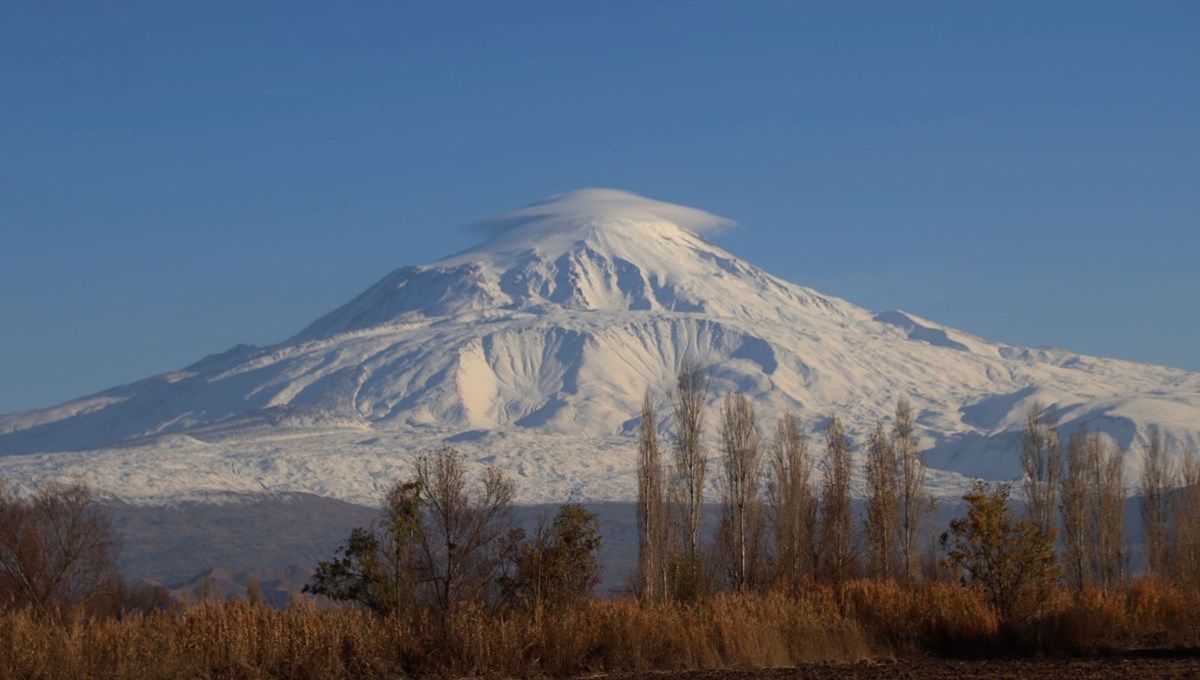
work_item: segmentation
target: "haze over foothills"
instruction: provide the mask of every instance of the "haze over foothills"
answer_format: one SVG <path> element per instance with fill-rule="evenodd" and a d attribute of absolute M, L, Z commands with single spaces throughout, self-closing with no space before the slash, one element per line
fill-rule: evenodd
<path fill-rule="evenodd" d="M 1080 352 L 1197 370 L 1200 298 L 1196 217 L 1200 212 L 1200 89 L 1200 11 L 1191 3 L 1062 3 L 821 6 L 771 2 L 738 3 L 462 4 L 179 8 L 147 3 L 98 8 L 7 2 L 0 10 L 0 207 L 0 414 L 43 407 L 182 367 L 240 343 L 281 342 L 398 266 L 427 263 L 483 240 L 480 232 L 454 228 L 555 193 L 586 187 L 614 187 L 736 219 L 740 227 L 705 238 L 780 278 L 876 311 L 902 309 L 971 334 L 1016 345 L 1056 345 Z"/>

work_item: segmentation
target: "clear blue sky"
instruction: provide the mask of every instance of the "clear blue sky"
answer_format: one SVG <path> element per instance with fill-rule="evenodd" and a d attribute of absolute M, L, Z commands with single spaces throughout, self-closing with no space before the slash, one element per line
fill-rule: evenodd
<path fill-rule="evenodd" d="M 237 343 L 280 341 L 399 265 L 424 262 L 463 248 L 476 237 L 455 226 L 565 190 L 588 186 L 615 187 L 729 216 L 743 225 L 718 239 L 728 250 L 781 276 L 874 309 L 900 308 L 991 338 L 1200 369 L 1200 2 L 603 2 L 107 3 L 6 1 L 0 5 L 0 413 L 42 406 L 181 366 Z"/>

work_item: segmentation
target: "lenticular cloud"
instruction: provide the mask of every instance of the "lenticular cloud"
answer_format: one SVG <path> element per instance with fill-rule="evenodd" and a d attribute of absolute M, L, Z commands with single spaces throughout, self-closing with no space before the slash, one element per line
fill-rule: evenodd
<path fill-rule="evenodd" d="M 615 216 L 625 219 L 668 222 L 695 234 L 707 235 L 737 226 L 735 221 L 694 208 L 655 200 L 617 189 L 589 188 L 552 195 L 523 208 L 467 225 L 466 229 L 482 233 L 490 237 L 500 235 L 518 227 L 539 224 L 550 230 L 587 220 L 604 219 Z"/>

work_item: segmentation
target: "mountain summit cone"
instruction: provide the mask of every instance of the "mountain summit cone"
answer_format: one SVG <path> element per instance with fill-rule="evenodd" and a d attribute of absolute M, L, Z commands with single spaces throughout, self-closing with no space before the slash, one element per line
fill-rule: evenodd
<path fill-rule="evenodd" d="M 522 209 L 470 225 L 489 237 L 484 243 L 458 254 L 427 265 L 399 268 L 348 304 L 317 321 L 294 339 L 308 339 L 420 317 L 450 316 L 492 310 L 543 312 L 551 308 L 599 311 L 671 311 L 700 313 L 715 317 L 761 315 L 769 319 L 788 312 L 794 302 L 811 301 L 817 294 L 785 283 L 745 263 L 703 239 L 702 235 L 732 226 L 734 222 L 699 210 L 657 201 L 612 189 L 586 189 L 553 196 Z"/>

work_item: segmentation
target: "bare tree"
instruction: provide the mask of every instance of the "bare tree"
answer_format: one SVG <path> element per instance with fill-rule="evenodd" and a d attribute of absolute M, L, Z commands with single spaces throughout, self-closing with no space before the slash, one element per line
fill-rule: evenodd
<path fill-rule="evenodd" d="M 792 590 L 796 589 L 803 578 L 816 572 L 817 505 L 811 487 L 812 461 L 799 418 L 788 412 L 777 423 L 772 448 L 771 468 L 773 479 L 768 489 L 776 553 L 776 578 L 781 580 Z"/>
<path fill-rule="evenodd" d="M 1052 538 L 1057 535 L 1055 517 L 1056 499 L 1062 468 L 1062 448 L 1057 429 L 1057 419 L 1040 401 L 1036 401 L 1028 408 L 1022 442 L 1021 461 L 1024 474 L 1029 516 L 1046 535 Z"/>
<path fill-rule="evenodd" d="M 640 597 L 648 601 L 659 601 L 668 594 L 667 538 L 667 508 L 664 504 L 664 477 L 656 418 L 648 389 L 643 400 L 639 438 L 637 519 L 639 540 L 638 585 Z"/>
<path fill-rule="evenodd" d="M 515 486 L 498 468 L 488 467 L 474 489 L 469 483 L 464 458 L 452 448 L 443 448 L 430 455 L 418 457 L 415 467 L 415 476 L 421 490 L 425 524 L 420 534 L 427 581 L 433 586 L 435 604 L 448 614 L 458 602 L 484 600 L 501 564 L 499 543 L 511 528 L 510 517 Z"/>
<path fill-rule="evenodd" d="M 676 436 L 674 453 L 677 491 L 683 536 L 683 569 L 689 585 L 682 590 L 694 592 L 699 586 L 701 575 L 701 557 L 700 534 L 702 519 L 703 496 L 707 467 L 707 459 L 703 445 L 705 410 L 709 389 L 708 377 L 698 362 L 686 357 L 680 365 L 673 405 Z"/>
<path fill-rule="evenodd" d="M 1200 584 L 1200 461 L 1195 450 L 1190 449 L 1183 454 L 1180 470 L 1181 488 L 1174 494 L 1173 523 L 1168 562 L 1172 567 L 1173 575 L 1176 582 L 1193 588 Z"/>
<path fill-rule="evenodd" d="M 1171 485 L 1172 474 L 1165 456 L 1165 448 L 1161 432 L 1155 430 L 1150 435 L 1150 441 L 1143 458 L 1141 485 L 1141 513 L 1145 528 L 1145 560 L 1147 573 L 1152 577 L 1161 578 L 1166 576 L 1166 551 L 1167 529 L 1169 522 L 1168 490 Z"/>
<path fill-rule="evenodd" d="M 897 402 L 892 433 L 892 443 L 893 455 L 898 465 L 897 525 L 900 551 L 906 580 L 910 583 L 915 582 L 919 573 L 922 554 L 920 543 L 922 525 L 934 507 L 925 486 L 926 469 L 918 449 L 919 440 L 915 430 L 912 408 L 908 400 L 902 397 Z"/>
<path fill-rule="evenodd" d="M 885 432 L 882 421 L 877 423 L 868 444 L 865 471 L 867 490 L 867 514 L 865 525 L 869 549 L 867 563 L 870 576 L 877 579 L 893 579 L 896 574 L 896 545 L 893 539 L 897 534 L 900 520 L 898 502 L 896 450 Z"/>
<path fill-rule="evenodd" d="M 836 583 L 841 583 L 851 576 L 853 553 L 853 521 L 851 511 L 850 484 L 851 461 L 850 444 L 839 417 L 835 414 L 830 416 L 825 432 L 826 445 L 821 496 L 821 521 L 823 568 L 825 576 Z"/>
<path fill-rule="evenodd" d="M 1065 473 L 1062 477 L 1060 489 L 1060 514 L 1063 532 L 1064 551 L 1063 574 L 1067 584 L 1076 589 L 1082 589 L 1087 581 L 1087 556 L 1088 550 L 1085 531 L 1089 496 L 1095 497 L 1095 492 L 1089 493 L 1087 448 L 1088 434 L 1086 427 L 1081 427 L 1070 437 L 1067 448 Z"/>
<path fill-rule="evenodd" d="M 744 590 L 749 586 L 757 560 L 757 548 L 761 543 L 760 522 L 756 521 L 762 510 L 759 490 L 762 463 L 759 436 L 753 404 L 742 392 L 725 395 L 721 412 L 720 430 L 724 479 L 722 500 L 729 544 L 725 547 L 732 560 L 732 585 L 737 590 Z"/>
<path fill-rule="evenodd" d="M 1108 445 L 1099 432 L 1090 432 L 1087 437 L 1086 450 L 1088 474 L 1090 478 L 1086 533 L 1086 543 L 1092 550 L 1092 555 L 1089 559 L 1093 578 L 1105 592 L 1111 592 L 1123 585 L 1126 569 L 1126 559 L 1124 547 L 1124 530 L 1125 508 L 1127 496 L 1124 485 L 1124 466 L 1122 453 L 1114 447 Z"/>
<path fill-rule="evenodd" d="M 46 485 L 30 497 L 19 497 L 5 487 L 0 487 L 0 605 L 29 606 L 44 614 L 56 614 L 71 606 L 100 607 L 109 605 L 122 586 L 115 561 L 119 546 L 113 533 L 111 514 L 100 503 L 89 487 L 80 483 Z"/>

